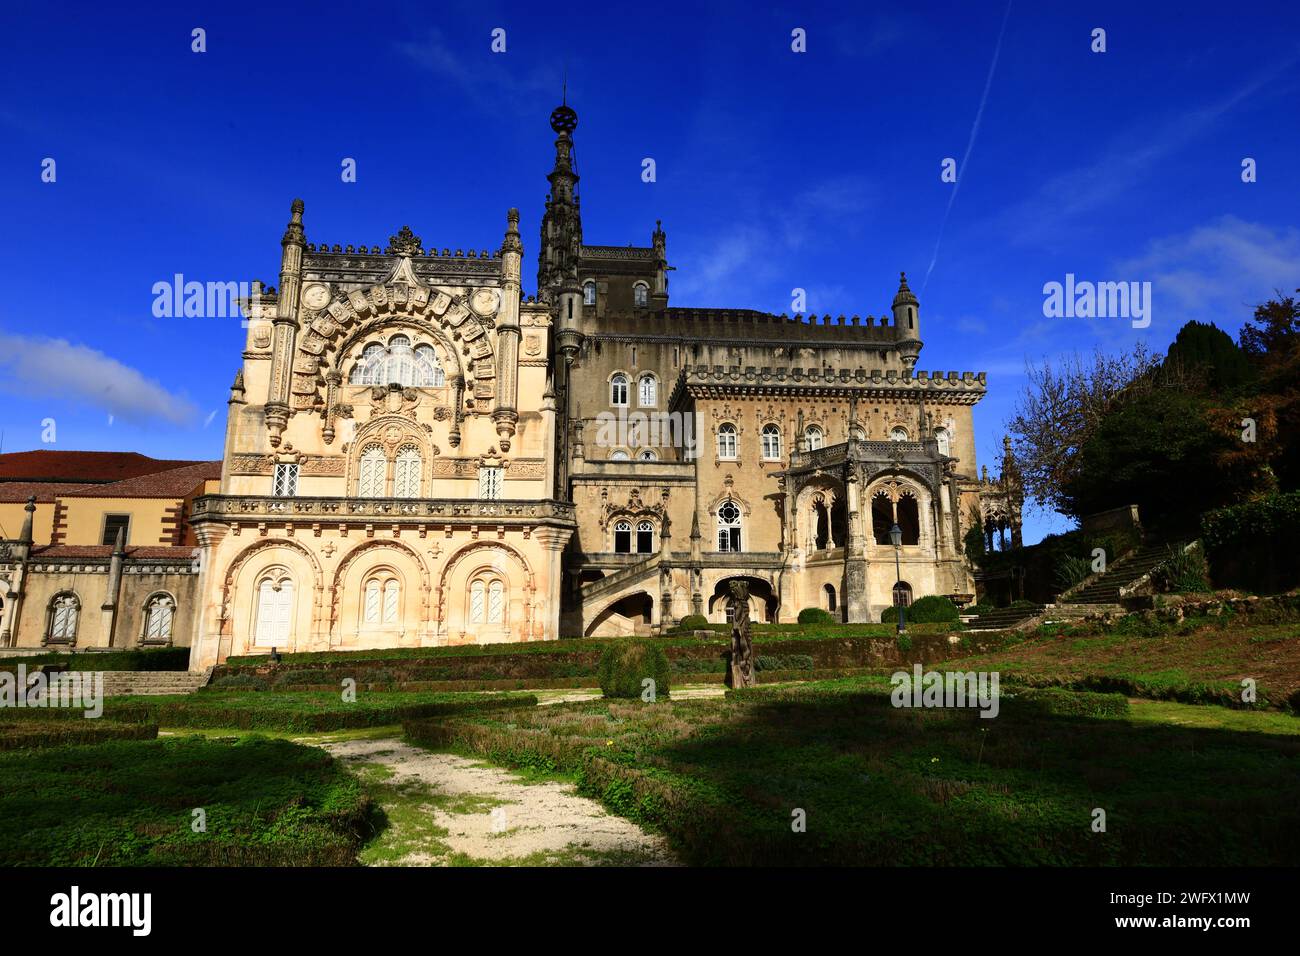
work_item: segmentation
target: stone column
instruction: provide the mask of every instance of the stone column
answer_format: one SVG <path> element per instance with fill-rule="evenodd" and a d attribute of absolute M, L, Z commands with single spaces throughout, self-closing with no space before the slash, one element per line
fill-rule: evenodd
<path fill-rule="evenodd" d="M 305 240 L 302 218 L 304 207 L 302 200 L 295 199 L 291 208 L 291 219 L 282 240 L 282 261 L 276 317 L 273 321 L 272 364 L 265 413 L 271 447 L 278 447 L 290 413 L 289 403 L 293 356 L 297 326 L 297 309 L 301 275 L 301 263 Z"/>
<path fill-rule="evenodd" d="M 513 208 L 508 212 L 508 226 L 502 246 L 502 302 L 496 325 L 497 340 L 495 405 L 492 415 L 496 428 L 500 450 L 505 452 L 509 451 L 518 420 L 517 403 L 520 287 L 520 261 L 523 247 L 518 232 L 519 211 Z"/>
<path fill-rule="evenodd" d="M 867 589 L 867 564 L 863 535 L 861 529 L 859 484 L 858 475 L 851 470 L 846 478 L 847 492 L 847 505 L 848 541 L 846 545 L 845 572 L 840 604 L 844 607 L 845 620 L 850 623 L 868 623 L 870 619 Z"/>

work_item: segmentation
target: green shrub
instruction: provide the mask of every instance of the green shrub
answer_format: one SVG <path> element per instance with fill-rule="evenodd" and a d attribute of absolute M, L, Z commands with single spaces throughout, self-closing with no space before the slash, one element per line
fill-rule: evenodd
<path fill-rule="evenodd" d="M 918 599 L 905 609 L 905 623 L 958 623 L 960 617 L 958 609 L 948 597 L 937 595 L 930 595 Z M 897 606 L 890 606 L 883 610 L 880 619 L 882 623 L 894 622 L 897 618 Z"/>
<path fill-rule="evenodd" d="M 824 609 L 815 607 L 809 607 L 801 610 L 798 615 L 797 620 L 799 624 L 830 624 L 837 623 L 835 617 L 828 611 Z"/>
<path fill-rule="evenodd" d="M 912 650 L 913 644 L 910 635 L 903 633 L 899 633 L 895 635 L 895 642 L 901 653 L 906 654 Z"/>
<path fill-rule="evenodd" d="M 1169 557 L 1152 571 L 1152 580 L 1157 590 L 1163 592 L 1195 593 L 1210 590 L 1208 579 L 1208 565 L 1199 547 L 1186 551 L 1182 545 L 1172 545 L 1168 547 Z"/>
<path fill-rule="evenodd" d="M 969 606 L 962 611 L 963 614 L 981 615 L 990 613 L 996 610 L 996 604 L 980 602 Z"/>
<path fill-rule="evenodd" d="M 190 651 L 189 647 L 166 647 L 102 652 L 77 652 L 71 653 L 53 652 L 42 654 L 0 659 L 0 669 L 11 670 L 18 664 L 26 664 L 29 671 L 37 666 L 49 664 L 65 664 L 68 671 L 141 671 L 148 672 L 188 670 Z"/>
<path fill-rule="evenodd" d="M 808 655 L 758 655 L 755 659 L 755 666 L 757 671 L 812 670 L 815 666 L 813 658 Z"/>
<path fill-rule="evenodd" d="M 693 614 L 682 618 L 677 629 L 684 630 L 709 629 L 709 622 L 705 616 Z"/>
<path fill-rule="evenodd" d="M 1088 559 L 1074 555 L 1063 555 L 1058 559 L 1055 569 L 1055 583 L 1063 591 L 1067 591 L 1080 583 L 1092 573 L 1091 565 Z"/>
<path fill-rule="evenodd" d="M 626 643 L 611 646 L 602 656 L 598 671 L 598 681 L 605 697 L 634 699 L 640 698 L 643 692 L 642 681 L 648 678 L 654 680 L 655 697 L 668 697 L 670 668 L 667 657 L 662 648 L 648 641 L 630 641 Z"/>
<path fill-rule="evenodd" d="M 270 684 L 264 679 L 255 675 L 238 673 L 222 675 L 209 683 L 208 688 L 223 690 L 242 690 L 261 691 L 270 689 Z"/>

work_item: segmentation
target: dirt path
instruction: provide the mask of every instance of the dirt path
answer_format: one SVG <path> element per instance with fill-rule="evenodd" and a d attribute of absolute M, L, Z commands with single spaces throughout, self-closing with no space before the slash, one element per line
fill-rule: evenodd
<path fill-rule="evenodd" d="M 631 822 L 606 812 L 597 802 L 577 795 L 572 784 L 551 781 L 531 783 L 508 771 L 452 754 L 431 752 L 392 738 L 337 741 L 318 744 L 345 762 L 367 782 L 373 796 L 388 818 L 388 826 L 361 854 L 362 863 L 376 865 L 677 865 L 663 838 L 646 832 Z"/>

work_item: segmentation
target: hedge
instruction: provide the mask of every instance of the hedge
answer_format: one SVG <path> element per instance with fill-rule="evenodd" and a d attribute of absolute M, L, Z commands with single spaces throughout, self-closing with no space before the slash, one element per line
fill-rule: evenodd
<path fill-rule="evenodd" d="M 838 623 L 835 617 L 828 611 L 824 609 L 816 607 L 807 607 L 799 611 L 797 618 L 799 624 L 829 624 Z"/>
<path fill-rule="evenodd" d="M 959 624 L 960 614 L 955 604 L 948 598 L 940 595 L 928 595 L 918 599 L 905 609 L 904 618 L 906 623 L 950 623 Z M 897 606 L 889 606 L 882 611 L 880 620 L 883 624 L 897 621 Z"/>
<path fill-rule="evenodd" d="M 18 664 L 25 664 L 29 671 L 40 665 L 63 664 L 69 671 L 138 671 L 147 672 L 170 671 L 187 671 L 189 666 L 190 650 L 187 646 L 96 652 L 83 651 L 74 653 L 54 652 L 34 655 L 0 658 L 0 669 L 15 671 Z"/>
<path fill-rule="evenodd" d="M 122 723 L 74 717 L 66 720 L 41 720 L 0 723 L 0 750 L 10 750 L 43 748 L 73 744 L 89 744 L 118 739 L 144 740 L 157 738 L 158 724 Z"/>
<path fill-rule="evenodd" d="M 598 670 L 598 682 L 605 697 L 618 698 L 641 698 L 645 690 L 642 683 L 647 679 L 653 680 L 653 693 L 655 698 L 669 696 L 669 683 L 670 667 L 663 649 L 648 641 L 631 641 L 624 644 L 611 647 L 602 655 Z"/>

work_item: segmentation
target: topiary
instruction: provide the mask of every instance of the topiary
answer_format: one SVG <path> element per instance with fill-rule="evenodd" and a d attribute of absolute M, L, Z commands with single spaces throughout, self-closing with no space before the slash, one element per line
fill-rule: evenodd
<path fill-rule="evenodd" d="M 920 598 L 915 601 L 906 609 L 905 620 L 915 623 L 954 623 L 959 621 L 959 612 L 956 606 L 948 597 L 940 595 L 929 595 Z"/>
<path fill-rule="evenodd" d="M 815 607 L 808 607 L 801 610 L 798 615 L 797 620 L 799 624 L 832 624 L 836 623 L 835 617 L 828 611 L 824 609 Z"/>
<path fill-rule="evenodd" d="M 708 629 L 709 623 L 705 616 L 696 614 L 684 616 L 679 623 L 678 628 L 682 630 L 687 630 Z"/>
<path fill-rule="evenodd" d="M 669 684 L 670 666 L 666 655 L 661 647 L 647 641 L 631 641 L 612 645 L 602 655 L 598 669 L 598 681 L 605 698 L 641 699 L 648 690 L 653 690 L 652 700 L 669 695 Z M 642 683 L 648 679 L 655 682 L 648 687 Z"/>

